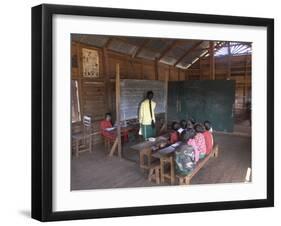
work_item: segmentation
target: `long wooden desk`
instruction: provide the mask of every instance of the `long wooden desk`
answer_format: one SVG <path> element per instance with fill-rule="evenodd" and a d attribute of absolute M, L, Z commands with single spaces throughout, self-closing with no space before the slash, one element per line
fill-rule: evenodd
<path fill-rule="evenodd" d="M 139 162 L 140 168 L 144 170 L 148 170 L 150 167 L 152 159 L 152 152 L 153 148 L 157 146 L 162 143 L 167 143 L 169 137 L 168 135 L 165 135 L 157 137 L 155 141 L 145 141 L 137 144 L 130 147 L 131 149 L 139 152 Z"/>

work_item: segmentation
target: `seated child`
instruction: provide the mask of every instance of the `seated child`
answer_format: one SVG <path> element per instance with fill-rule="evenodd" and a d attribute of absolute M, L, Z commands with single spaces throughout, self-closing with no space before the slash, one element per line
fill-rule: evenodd
<path fill-rule="evenodd" d="M 205 121 L 204 123 L 205 131 L 203 133 L 205 139 L 206 147 L 206 152 L 207 156 L 212 150 L 213 146 L 213 136 L 211 130 L 210 132 L 211 127 L 211 123 L 209 121 Z"/>
<path fill-rule="evenodd" d="M 189 118 L 187 121 L 187 123 L 186 128 L 189 129 L 193 129 L 195 124 L 195 120 L 193 118 Z"/>
<path fill-rule="evenodd" d="M 105 119 L 100 122 L 100 128 L 102 136 L 112 139 L 115 139 L 116 137 L 116 133 L 112 131 L 107 130 L 108 128 L 112 128 L 113 127 L 112 124 L 111 120 L 112 118 L 111 113 L 106 113 L 105 115 Z"/>
<path fill-rule="evenodd" d="M 175 159 L 174 157 L 175 165 L 175 169 L 177 174 L 184 176 L 188 175 L 195 167 L 196 166 L 195 157 L 195 152 L 193 147 L 185 143 L 177 147 L 174 153 Z"/>
<path fill-rule="evenodd" d="M 180 124 L 180 128 L 178 130 L 179 135 L 180 134 L 187 129 L 187 121 L 185 120 L 181 120 L 179 126 Z"/>
<path fill-rule="evenodd" d="M 197 146 L 195 139 L 196 133 L 194 129 L 190 129 L 186 131 L 183 131 L 181 135 L 183 136 L 181 136 L 182 138 L 182 142 L 185 144 L 187 144 L 193 147 L 195 155 L 195 163 L 197 163 L 199 159 L 199 148 Z"/>
<path fill-rule="evenodd" d="M 112 118 L 111 113 L 106 113 L 105 115 L 105 119 L 100 122 L 100 127 L 101 135 L 104 137 L 108 138 L 112 140 L 115 140 L 117 136 L 115 128 L 113 128 L 112 123 Z M 125 142 L 128 141 L 128 132 L 124 131 L 126 132 L 121 132 L 122 140 L 123 141 Z M 113 129 L 111 130 L 107 130 L 111 128 Z"/>
<path fill-rule="evenodd" d="M 169 144 L 173 144 L 179 141 L 179 137 L 178 130 L 180 127 L 179 123 L 177 122 L 173 122 L 172 124 L 172 128 L 173 132 L 170 133 Z"/>
<path fill-rule="evenodd" d="M 184 130 L 187 128 L 187 121 L 185 120 L 181 120 L 180 123 L 180 128 Z"/>
<path fill-rule="evenodd" d="M 205 130 L 202 124 L 197 124 L 194 126 L 195 132 L 196 130 L 196 135 L 194 139 L 195 139 L 196 145 L 198 148 L 200 155 L 199 153 L 199 158 L 201 159 L 205 157 L 206 153 L 206 146 L 205 139 L 203 134 Z"/>

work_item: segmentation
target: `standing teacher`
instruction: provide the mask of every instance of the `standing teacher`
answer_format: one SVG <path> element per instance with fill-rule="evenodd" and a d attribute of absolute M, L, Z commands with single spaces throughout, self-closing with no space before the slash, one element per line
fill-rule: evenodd
<path fill-rule="evenodd" d="M 153 100 L 152 102 L 153 97 L 153 93 L 152 91 L 148 91 L 146 97 L 146 99 L 141 103 L 139 112 L 140 132 L 140 133 L 146 141 L 149 137 L 154 137 L 155 135 L 155 115 L 154 111 L 155 111 L 156 104 Z"/>

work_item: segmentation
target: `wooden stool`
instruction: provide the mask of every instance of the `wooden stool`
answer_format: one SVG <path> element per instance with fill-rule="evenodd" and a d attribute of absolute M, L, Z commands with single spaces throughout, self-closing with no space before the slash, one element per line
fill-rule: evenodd
<path fill-rule="evenodd" d="M 160 166 L 161 182 L 164 183 L 166 178 L 167 179 L 171 181 L 169 182 L 172 184 L 174 184 L 175 180 L 174 163 L 173 156 L 164 156 L 160 158 Z M 165 171 L 165 166 L 167 165 L 167 163 L 170 169 L 166 174 Z"/>
<path fill-rule="evenodd" d="M 144 149 L 139 152 L 140 154 L 139 158 L 140 168 L 144 170 L 149 170 L 151 165 L 151 150 L 150 148 L 146 148 Z M 146 162 L 145 160 L 146 157 Z"/>
<path fill-rule="evenodd" d="M 158 163 L 159 164 L 155 164 L 151 165 L 150 169 L 149 170 L 148 179 L 151 183 L 152 180 L 155 180 L 157 184 L 160 184 L 160 164 Z"/>

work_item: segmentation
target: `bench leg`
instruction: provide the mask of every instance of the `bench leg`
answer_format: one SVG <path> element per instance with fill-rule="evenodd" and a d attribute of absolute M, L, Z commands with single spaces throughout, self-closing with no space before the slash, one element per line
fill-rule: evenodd
<path fill-rule="evenodd" d="M 171 158 L 170 161 L 170 172 L 171 176 L 170 174 L 171 180 L 171 185 L 175 184 L 175 177 L 174 166 L 172 157 L 169 158 Z"/>
<path fill-rule="evenodd" d="M 189 177 L 185 177 L 185 182 L 184 183 L 185 185 L 189 185 L 190 183 L 190 178 Z"/>
<path fill-rule="evenodd" d="M 164 162 L 162 158 L 160 160 L 160 171 L 161 179 L 161 183 L 164 183 L 165 179 L 164 178 Z"/>
<path fill-rule="evenodd" d="M 183 185 L 184 184 L 183 181 L 184 178 L 180 177 L 179 178 L 179 185 Z"/>
<path fill-rule="evenodd" d="M 160 184 L 160 170 L 161 169 L 157 168 L 155 173 L 156 181 L 157 184 Z"/>
<path fill-rule="evenodd" d="M 150 169 L 149 172 L 148 178 L 149 182 L 151 182 L 153 173 L 154 171 L 154 169 Z"/>

